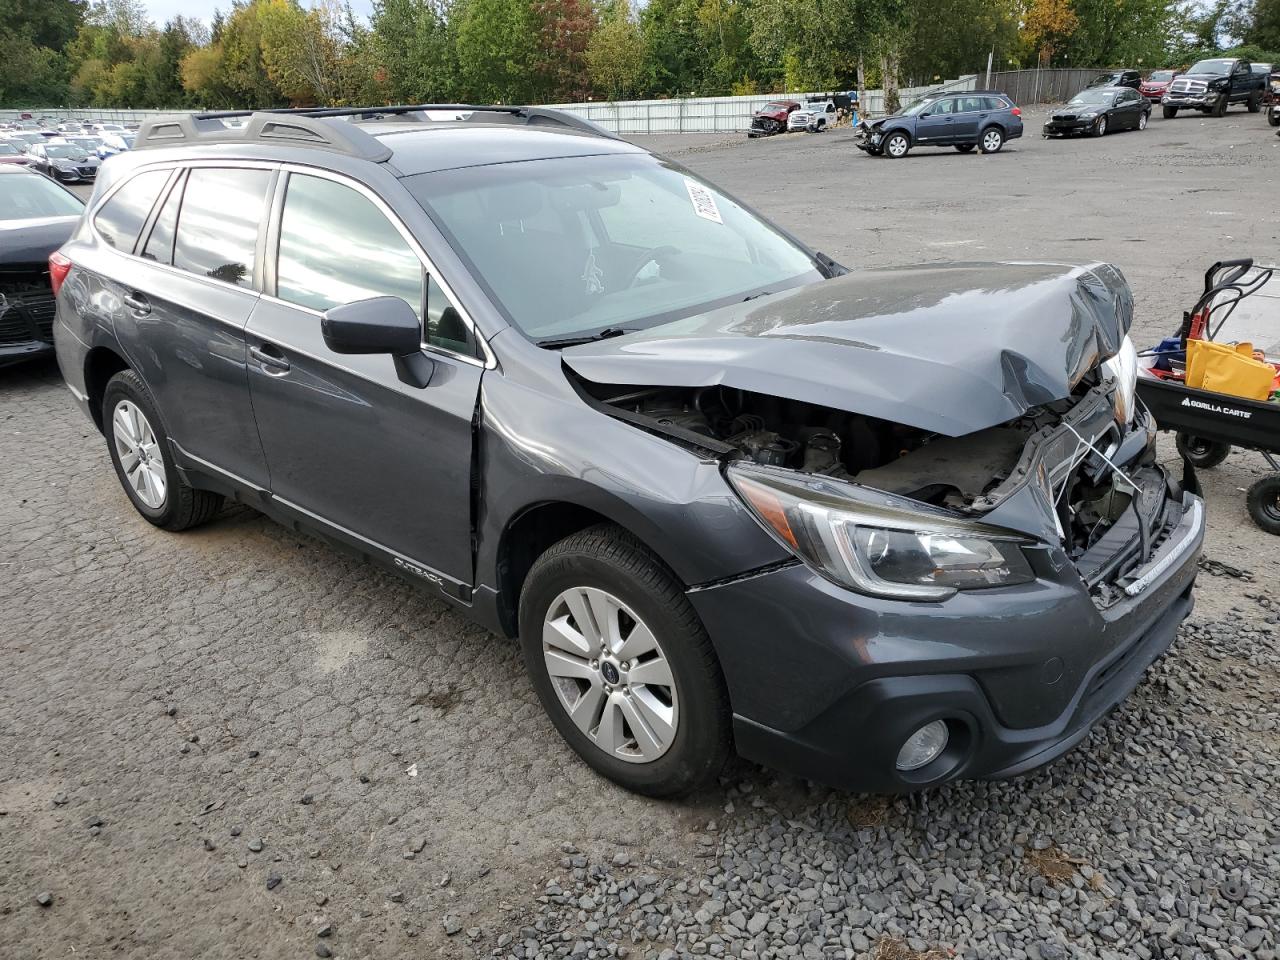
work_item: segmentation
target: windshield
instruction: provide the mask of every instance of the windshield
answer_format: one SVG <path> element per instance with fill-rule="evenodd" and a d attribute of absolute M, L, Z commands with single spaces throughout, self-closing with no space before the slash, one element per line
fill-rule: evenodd
<path fill-rule="evenodd" d="M 789 110 L 790 104 L 788 103 L 776 102 L 770 102 L 761 108 L 761 112 L 777 112 Z"/>
<path fill-rule="evenodd" d="M 403 181 L 467 262 L 513 324 L 534 340 L 573 338 L 612 328 L 639 329 L 758 295 L 823 278 L 807 251 L 709 185 L 672 164 L 648 155 L 612 155 L 503 163 L 413 176 Z"/>
<path fill-rule="evenodd" d="M 1071 105 L 1088 105 L 1110 104 L 1115 93 L 1103 90 L 1086 90 L 1079 93 L 1072 98 L 1070 102 Z"/>
<path fill-rule="evenodd" d="M 17 220 L 80 215 L 83 209 L 83 202 L 42 175 L 0 175 L 0 220 Z"/>
<path fill-rule="evenodd" d="M 935 102 L 936 98 L 925 98 L 914 102 L 900 112 L 901 116 L 914 116 L 918 114 Z"/>
<path fill-rule="evenodd" d="M 1174 76 L 1174 71 L 1168 70 L 1163 71 L 1155 71 L 1150 75 L 1149 80 L 1153 82 L 1167 82 L 1172 80 Z"/>
<path fill-rule="evenodd" d="M 1227 60 L 1205 60 L 1197 62 L 1187 72 L 1193 74 L 1206 74 L 1227 75 L 1231 72 L 1233 65 L 1233 61 Z"/>
<path fill-rule="evenodd" d="M 80 146 L 68 145 L 49 144 L 45 148 L 47 155 L 54 158 L 80 160 L 87 159 L 86 153 Z"/>

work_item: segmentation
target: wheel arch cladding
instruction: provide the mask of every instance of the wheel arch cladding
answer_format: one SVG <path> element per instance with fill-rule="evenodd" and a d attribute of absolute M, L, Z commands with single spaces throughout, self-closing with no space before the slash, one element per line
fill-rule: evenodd
<path fill-rule="evenodd" d="M 553 500 L 532 504 L 508 520 L 499 540 L 496 570 L 499 595 L 499 617 L 504 630 L 511 636 L 517 635 L 520 598 L 528 575 L 534 563 L 550 547 L 576 533 L 594 526 L 610 526 L 633 539 L 651 553 L 682 587 L 686 586 L 658 551 L 632 529 L 615 519 L 582 504 L 563 500 Z"/>
<path fill-rule="evenodd" d="M 91 414 L 100 432 L 104 429 L 102 403 L 107 384 L 113 376 L 124 370 L 131 369 L 129 363 L 114 350 L 108 347 L 99 346 L 91 349 L 86 356 L 85 365 L 85 389 Z"/>

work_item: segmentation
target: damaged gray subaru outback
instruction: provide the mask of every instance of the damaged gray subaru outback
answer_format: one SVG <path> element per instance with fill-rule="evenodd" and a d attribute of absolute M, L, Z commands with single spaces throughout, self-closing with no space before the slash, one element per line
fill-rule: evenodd
<path fill-rule="evenodd" d="M 413 107 L 268 113 L 170 118 L 143 125 L 133 150 L 107 162 L 75 235 L 53 258 L 57 356 L 71 392 L 101 430 L 125 494 L 152 525 L 177 531 L 211 519 L 228 497 L 390 568 L 522 646 L 532 685 L 560 735 L 595 770 L 634 791 L 668 797 L 709 783 L 732 753 L 846 789 L 887 792 L 1024 773 L 1060 757 L 1133 689 L 1188 615 L 1205 520 L 1192 476 L 1176 480 L 1155 461 L 1153 420 L 1136 400 L 1131 291 L 1116 267 L 1036 263 L 938 264 L 851 273 L 694 174 L 570 115 L 531 107 Z"/>

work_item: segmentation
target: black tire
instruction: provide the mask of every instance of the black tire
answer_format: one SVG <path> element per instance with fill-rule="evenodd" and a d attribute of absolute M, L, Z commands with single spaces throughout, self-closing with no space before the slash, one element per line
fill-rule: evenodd
<path fill-rule="evenodd" d="M 1228 456 L 1233 448 L 1229 443 L 1214 441 L 1179 431 L 1176 438 L 1176 447 L 1182 458 L 1198 469 L 1209 469 L 1222 463 Z"/>
<path fill-rule="evenodd" d="M 962 153 L 971 153 L 975 148 L 977 144 L 958 144 L 954 146 L 956 150 Z"/>
<path fill-rule="evenodd" d="M 1270 110 L 1268 114 L 1267 120 L 1269 124 L 1274 127 L 1280 126 L 1280 110 Z"/>
<path fill-rule="evenodd" d="M 1271 473 L 1262 477 L 1251 485 L 1248 491 L 1246 500 L 1248 512 L 1255 523 L 1263 530 L 1274 535 L 1280 535 L 1280 473 Z"/>
<path fill-rule="evenodd" d="M 1227 94 L 1224 94 L 1219 97 L 1211 111 L 1211 115 L 1215 117 L 1220 117 L 1224 116 L 1229 105 L 1229 99 Z"/>
<path fill-rule="evenodd" d="M 1177 117 L 1179 108 L 1175 106 L 1167 106 L 1167 105 L 1162 108 L 1163 119 L 1173 119 Z"/>
<path fill-rule="evenodd" d="M 522 588 L 519 607 L 519 633 L 526 665 L 537 695 L 559 733 L 591 768 L 629 790 L 653 797 L 669 797 L 689 793 L 712 782 L 722 769 L 731 752 L 731 714 L 724 679 L 710 639 L 676 578 L 653 553 L 627 532 L 612 525 L 598 525 L 572 535 L 552 546 L 535 562 Z M 672 671 L 679 711 L 674 738 L 666 751 L 652 761 L 635 763 L 610 755 L 578 728 L 561 702 L 545 665 L 542 636 L 544 619 L 562 592 L 580 586 L 606 590 L 633 610 L 656 637 Z"/>
<path fill-rule="evenodd" d="M 1005 141 L 1004 131 L 1000 128 L 995 126 L 991 126 L 980 132 L 978 148 L 982 154 L 996 154 L 1003 148 Z"/>
<path fill-rule="evenodd" d="M 1138 124 L 1136 129 L 1140 131 L 1144 131 L 1149 123 L 1150 111 L 1149 109 L 1143 112 L 1140 116 Z"/>
<path fill-rule="evenodd" d="M 1257 113 L 1261 111 L 1262 103 L 1262 94 L 1257 94 L 1251 96 L 1247 102 L 1247 108 L 1249 113 Z"/>
<path fill-rule="evenodd" d="M 1107 117 L 1105 115 L 1098 118 L 1094 125 L 1092 133 L 1096 137 L 1102 137 L 1106 135 L 1109 126 Z"/>
<path fill-rule="evenodd" d="M 880 148 L 883 154 L 892 159 L 901 159 L 907 155 L 911 147 L 910 137 L 902 131 L 894 131 L 886 136 Z"/>
<path fill-rule="evenodd" d="M 131 370 L 124 370 L 113 376 L 108 382 L 103 395 L 103 428 L 112 462 L 124 491 L 137 511 L 150 523 L 166 530 L 179 531 L 195 527 L 212 519 L 221 509 L 223 496 L 191 487 L 178 472 L 173 462 L 168 434 L 154 401 L 143 381 Z M 127 477 L 116 442 L 116 410 L 123 401 L 128 401 L 144 415 L 157 442 L 165 478 L 165 494 L 159 506 L 154 507 L 144 503 Z"/>

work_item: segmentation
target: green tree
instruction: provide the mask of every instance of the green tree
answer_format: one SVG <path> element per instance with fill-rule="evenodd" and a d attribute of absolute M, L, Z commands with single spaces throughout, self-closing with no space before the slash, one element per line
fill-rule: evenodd
<path fill-rule="evenodd" d="M 518 103 L 533 100 L 537 85 L 533 69 L 536 60 L 535 19 L 528 0 L 460 0 L 451 12 L 456 20 L 456 44 L 459 84 L 464 97 L 482 102 Z"/>
<path fill-rule="evenodd" d="M 634 95 L 642 80 L 645 66 L 645 38 L 638 23 L 625 7 L 619 6 L 610 13 L 592 35 L 586 51 L 586 59 L 592 82 L 610 100 L 618 100 Z"/>
<path fill-rule="evenodd" d="M 447 5 L 429 0 L 375 0 L 366 47 L 372 71 L 371 77 L 389 101 L 404 103 L 445 102 L 462 98 L 458 87 L 456 54 Z"/>
<path fill-rule="evenodd" d="M 1280 0 L 1255 0 L 1243 17 L 1242 39 L 1248 44 L 1270 51 L 1280 51 Z"/>

